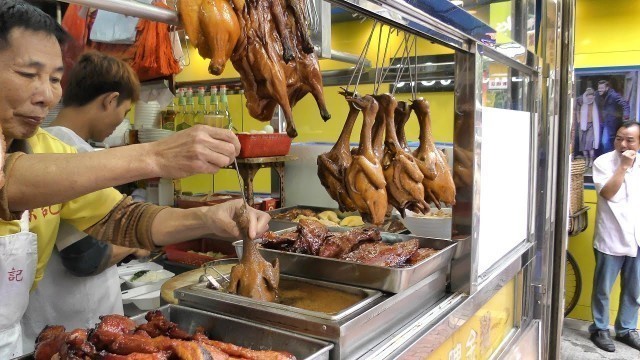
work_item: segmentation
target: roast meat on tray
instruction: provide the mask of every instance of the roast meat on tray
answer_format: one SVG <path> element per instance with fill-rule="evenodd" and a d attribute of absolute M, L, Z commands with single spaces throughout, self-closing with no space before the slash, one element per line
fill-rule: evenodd
<path fill-rule="evenodd" d="M 419 241 L 416 239 L 390 244 L 382 242 L 381 232 L 376 228 L 362 228 L 354 229 L 344 232 L 332 232 L 323 224 L 314 220 L 304 219 L 299 222 L 296 230 L 281 233 L 267 232 L 257 239 L 261 246 L 265 248 L 296 253 L 346 260 L 371 265 L 390 267 L 412 266 L 435 254 L 438 250 L 427 248 L 419 248 Z"/>
<path fill-rule="evenodd" d="M 223 342 L 209 339 L 199 327 L 193 335 L 178 328 L 177 324 L 167 320 L 161 312 L 156 310 L 148 312 L 145 318 L 149 323 L 138 326 L 129 318 L 119 315 L 104 315 L 94 329 L 77 329 L 67 333 L 63 326 L 48 326 L 37 336 L 34 356 L 35 360 L 68 359 L 93 359 L 112 360 L 135 359 L 163 360 L 172 359 L 196 360 L 215 359 L 274 359 L 283 360 L 296 359 L 291 353 L 268 350 L 254 350 Z"/>

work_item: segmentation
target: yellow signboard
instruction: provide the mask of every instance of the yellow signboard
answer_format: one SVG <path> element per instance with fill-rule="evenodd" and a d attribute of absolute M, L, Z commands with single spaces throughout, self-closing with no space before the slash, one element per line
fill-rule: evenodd
<path fill-rule="evenodd" d="M 437 349 L 427 356 L 420 353 L 421 342 L 431 340 L 426 338 L 419 341 L 407 352 L 403 354 L 402 359 L 456 360 L 471 360 L 488 359 L 499 346 L 513 328 L 513 317 L 515 306 L 515 279 L 507 284 L 488 302 L 480 309 L 449 338 Z M 425 348 L 430 348 L 425 342 Z"/>

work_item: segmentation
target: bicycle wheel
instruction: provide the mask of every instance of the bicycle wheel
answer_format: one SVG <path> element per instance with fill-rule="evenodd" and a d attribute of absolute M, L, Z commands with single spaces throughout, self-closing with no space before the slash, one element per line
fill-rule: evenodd
<path fill-rule="evenodd" d="M 566 254 L 565 282 L 564 311 L 564 315 L 565 317 L 574 309 L 578 302 L 581 293 L 582 283 L 581 274 L 577 263 L 574 257 L 567 251 Z"/>

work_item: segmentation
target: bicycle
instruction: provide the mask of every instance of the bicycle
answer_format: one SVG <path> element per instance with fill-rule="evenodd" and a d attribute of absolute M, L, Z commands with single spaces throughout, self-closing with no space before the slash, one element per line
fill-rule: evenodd
<path fill-rule="evenodd" d="M 574 309 L 578 302 L 582 288 L 582 277 L 579 269 L 578 264 L 572 254 L 566 250 L 565 284 L 564 309 L 564 316 L 566 317 Z"/>
<path fill-rule="evenodd" d="M 565 270 L 564 316 L 566 316 L 574 309 L 578 302 L 582 289 L 582 276 L 577 262 L 572 254 L 567 249 L 566 253 Z M 587 211 L 589 208 L 588 206 L 581 209 L 570 217 L 569 236 L 574 236 L 584 231 L 588 226 L 588 220 Z"/>

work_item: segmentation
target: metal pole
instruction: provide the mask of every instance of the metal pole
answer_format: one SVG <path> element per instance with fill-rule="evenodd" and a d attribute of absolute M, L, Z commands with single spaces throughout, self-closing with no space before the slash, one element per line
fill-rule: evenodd
<path fill-rule="evenodd" d="M 150 5 L 143 4 L 136 1 L 124 0 L 61 0 L 59 1 L 95 8 L 125 15 L 137 17 L 159 22 L 166 23 L 172 25 L 180 25 L 176 10 L 175 11 Z"/>
<path fill-rule="evenodd" d="M 551 307 L 549 337 L 549 359 L 560 359 L 561 338 L 564 315 L 564 286 L 566 251 L 568 232 L 567 228 L 570 167 L 570 134 L 573 115 L 572 110 L 574 79 L 573 59 L 574 55 L 575 0 L 562 0 L 562 30 L 561 35 L 562 47 L 561 60 L 559 113 L 561 117 L 559 122 L 557 183 L 557 201 L 555 205 L 556 217 L 554 232 L 553 273 L 551 288 Z"/>

